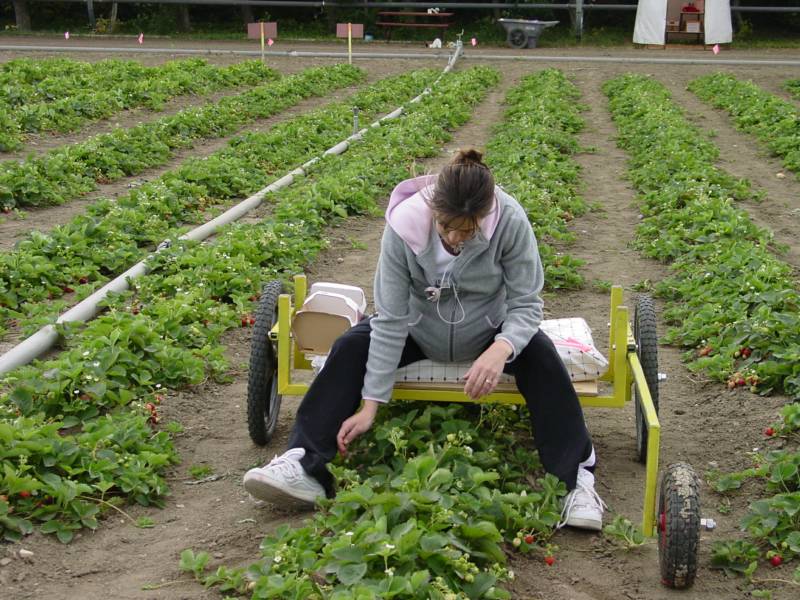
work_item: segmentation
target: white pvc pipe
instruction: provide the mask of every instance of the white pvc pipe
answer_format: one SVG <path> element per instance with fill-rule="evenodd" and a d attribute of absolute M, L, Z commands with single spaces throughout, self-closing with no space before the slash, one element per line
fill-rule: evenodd
<path fill-rule="evenodd" d="M 315 157 L 305 163 L 210 221 L 182 235 L 179 239 L 201 241 L 216 233 L 224 226 L 237 220 L 260 205 L 267 194 L 291 185 L 297 176 L 302 176 L 310 166 L 319 161 L 321 157 Z M 146 263 L 152 254 L 58 317 L 56 323 L 89 321 L 102 311 L 98 305 L 111 292 L 120 293 L 129 289 L 131 281 L 148 273 Z M 59 338 L 55 325 L 49 324 L 19 344 L 0 356 L 0 376 L 31 361 L 52 347 Z M 373 122 L 370 126 L 359 131 L 325 151 L 322 156 L 343 153 L 348 149 L 351 143 L 363 137 L 370 127 L 378 127 L 383 121 L 399 117 L 405 111 L 402 106 Z M 444 74 L 450 71 L 461 54 L 462 47 L 459 45 L 440 76 L 432 85 L 436 84 Z M 431 91 L 430 86 L 408 103 L 416 102 Z M 168 247 L 168 243 L 164 241 L 154 252 L 157 253 Z"/>

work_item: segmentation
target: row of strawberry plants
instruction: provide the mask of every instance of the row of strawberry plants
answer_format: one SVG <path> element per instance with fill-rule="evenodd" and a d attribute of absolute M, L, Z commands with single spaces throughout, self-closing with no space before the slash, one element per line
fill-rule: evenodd
<path fill-rule="evenodd" d="M 730 113 L 737 127 L 748 133 L 755 134 L 776 155 L 782 158 L 786 169 L 800 173 L 800 111 L 797 106 L 778 97 L 764 90 L 752 82 L 737 80 L 734 76 L 722 73 L 717 73 L 700 77 L 689 84 L 688 88 L 703 100 Z"/>
<path fill-rule="evenodd" d="M 82 93 L 91 88 L 101 90 L 124 89 L 138 96 L 141 103 L 155 110 L 169 97 L 183 93 L 191 93 L 194 86 L 204 81 L 193 82 L 188 79 L 198 78 L 217 85 L 230 85 L 230 77 L 237 77 L 247 72 L 257 76 L 268 72 L 260 61 L 249 61 L 221 67 L 209 65 L 205 59 L 194 58 L 175 60 L 156 66 L 146 66 L 134 60 L 108 59 L 93 63 L 60 58 L 56 59 L 19 59 L 3 63 L 0 73 L 0 103 L 9 109 L 44 102 L 52 102 Z"/>
<path fill-rule="evenodd" d="M 255 85 L 277 77 L 276 72 L 257 61 L 249 61 L 225 67 L 215 67 L 200 59 L 188 59 L 170 62 L 158 67 L 145 67 L 132 61 L 125 62 L 117 60 L 104 61 L 103 69 L 95 72 L 94 77 L 45 79 L 27 90 L 16 88 L 13 105 L 1 106 L 9 111 L 0 128 L 0 152 L 20 148 L 26 133 L 45 131 L 67 132 L 75 130 L 90 121 L 106 118 L 123 110 L 143 106 L 152 110 L 160 110 L 166 101 L 178 95 L 199 94 L 236 86 Z M 22 96 L 43 97 L 40 101 L 22 101 Z"/>
<path fill-rule="evenodd" d="M 702 369 L 733 387 L 746 384 L 762 394 L 781 389 L 793 397 L 800 396 L 800 303 L 791 267 L 777 258 L 771 250 L 771 233 L 754 225 L 745 211 L 736 207 L 733 199 L 751 196 L 748 182 L 734 179 L 714 166 L 719 150 L 689 123 L 661 84 L 644 76 L 626 75 L 607 82 L 604 88 L 620 133 L 619 144 L 631 154 L 630 178 L 641 194 L 644 218 L 637 232 L 637 246 L 649 256 L 671 262 L 672 275 L 657 285 L 657 292 L 670 301 L 664 317 L 673 326 L 665 337 L 668 342 L 698 349 L 686 356 L 693 359 L 689 368 Z"/>
<path fill-rule="evenodd" d="M 311 68 L 299 73 L 201 107 L 193 107 L 153 122 L 96 136 L 84 142 L 56 149 L 41 157 L 29 157 L 24 162 L 7 161 L 0 166 L 0 207 L 7 210 L 15 206 L 58 204 L 96 188 L 98 182 L 106 182 L 138 173 L 147 168 L 166 163 L 178 148 L 191 147 L 196 139 L 224 136 L 259 118 L 265 118 L 310 96 L 323 95 L 333 89 L 354 83 L 364 78 L 363 72 L 349 65 Z"/>
<path fill-rule="evenodd" d="M 567 223 L 587 210 L 586 202 L 576 193 L 579 182 L 579 167 L 572 157 L 580 149 L 575 135 L 585 127 L 580 115 L 579 90 L 558 69 L 548 69 L 525 78 L 505 99 L 510 106 L 487 146 L 487 159 L 497 179 L 525 208 L 539 241 L 539 249 L 545 268 L 545 283 L 552 289 L 581 287 L 583 280 L 577 270 L 582 261 L 556 251 L 548 242 L 555 240 L 570 241 L 575 237 L 567 228 Z"/>
<path fill-rule="evenodd" d="M 120 495 L 144 504 L 160 501 L 166 489 L 160 473 L 175 458 L 167 437 L 159 436 L 152 441 L 143 425 L 152 418 L 163 390 L 201 381 L 207 373 L 218 377 L 225 369 L 219 337 L 226 329 L 238 325 L 241 312 L 249 309 L 261 282 L 279 272 L 296 272 L 322 245 L 319 234 L 321 222 L 313 219 L 314 233 L 303 219 L 306 205 L 293 208 L 287 199 L 280 215 L 262 226 L 237 225 L 209 246 L 180 242 L 153 258 L 154 273 L 137 282 L 138 294 L 129 304 L 121 304 L 130 294 L 114 301 L 110 311 L 82 328 L 63 330 L 68 350 L 56 359 L 21 368 L 3 380 L 11 390 L 0 398 L 2 434 L 0 485 L 7 507 L 2 523 L 5 536 L 12 539 L 31 529 L 33 520 L 51 523 L 46 529 L 69 541 L 75 528 L 97 525 L 82 518 L 98 500 L 109 502 Z M 375 189 L 387 172 L 397 177 L 405 150 L 399 144 L 394 167 L 384 165 L 370 173 L 370 183 L 338 188 L 338 196 L 352 201 Z M 327 191 L 320 190 L 313 196 L 331 219 L 345 210 L 334 206 Z M 459 93 L 468 85 L 478 86 L 481 70 L 478 77 L 460 76 Z M 446 107 L 439 113 L 462 121 L 467 117 Z M 89 434 L 100 428 L 106 435 L 100 440 Z M 425 148 L 434 153 L 436 144 L 428 139 Z M 80 492 L 67 495 L 63 487 Z M 112 436 L 107 435 L 112 428 L 120 430 Z M 417 135 L 417 146 L 426 139 Z"/>
<path fill-rule="evenodd" d="M 85 62 L 63 57 L 49 57 L 47 58 L 18 58 L 7 61 L 0 64 L 0 85 L 3 89 L 2 94 L 11 93 L 10 88 L 18 86 L 31 85 L 49 78 L 66 77 L 78 77 L 95 73 L 98 63 Z"/>
<path fill-rule="evenodd" d="M 524 474 L 535 462 L 535 455 L 502 430 L 519 418 L 515 411 L 500 410 L 496 418 L 483 418 L 473 437 L 465 408 L 445 410 L 431 409 L 418 420 L 406 411 L 400 423 L 386 413 L 385 442 L 375 450 L 365 441 L 365 451 L 382 457 L 397 448 L 396 457 L 383 460 L 368 454 L 339 471 L 345 486 L 353 493 L 337 499 L 316 525 L 284 531 L 281 540 L 262 544 L 264 558 L 248 570 L 257 575 L 252 587 L 257 598 L 268 594 L 301 598 L 313 586 L 339 588 L 337 597 L 366 589 L 380 595 L 390 593 L 398 597 L 446 597 L 457 592 L 475 597 L 509 597 L 494 585 L 511 574 L 503 567 L 502 539 L 526 550 L 537 541 L 527 528 L 540 527 L 544 540 L 558 517 L 558 497 L 564 489 L 550 477 L 543 481 L 539 493 L 528 489 Z M 341 157 L 327 157 L 310 175 L 307 182 L 282 194 L 272 220 L 259 226 L 235 225 L 212 246 L 190 246 L 186 253 L 171 249 L 155 258 L 156 274 L 141 280 L 134 299 L 103 319 L 148 321 L 154 338 L 164 335 L 163 345 L 182 337 L 177 346 L 207 349 L 221 313 L 235 319 L 237 305 L 247 306 L 246 298 L 264 278 L 296 270 L 319 250 L 324 225 L 343 214 L 373 210 L 377 199 L 388 194 L 392 181 L 404 177 L 414 156 L 435 155 L 446 136 L 444 128 L 458 125 L 469 117 L 469 108 L 497 78 L 496 73 L 480 68 L 444 79 L 441 90 L 415 108 L 413 113 L 399 122 L 371 131 L 366 140 Z M 205 582 L 244 592 L 251 587 L 242 572 L 223 568 Z M 71 351 L 77 360 L 101 363 L 93 353 L 107 351 L 108 339 L 85 346 L 91 323 Z M 150 392 L 153 382 L 175 374 L 176 370 L 150 370 L 155 361 L 139 360 L 146 368 Z M 405 443 L 402 432 L 412 421 L 417 425 L 413 444 Z M 18 386 L 14 394 L 20 408 L 30 401 Z M 434 446 L 422 431 L 444 431 Z M 385 468 L 359 475 L 354 471 L 389 462 Z M 337 549 L 346 545 L 363 558 L 358 560 Z M 487 447 L 493 431 L 501 446 L 499 450 Z M 65 374 L 51 363 L 37 368 Z M 114 322 L 107 322 L 105 331 L 114 331 Z M 35 377 L 27 377 L 27 385 L 36 385 Z M 198 327 L 200 318 L 208 321 L 207 327 Z M 194 566 L 201 573 L 202 556 Z M 323 545 L 336 553 L 320 551 Z"/>
<path fill-rule="evenodd" d="M 363 119 L 373 119 L 430 82 L 434 71 L 422 70 L 384 80 L 357 93 L 345 100 L 277 125 L 268 132 L 238 136 L 224 149 L 206 158 L 189 160 L 179 167 L 115 200 L 102 200 L 89 207 L 85 213 L 46 234 L 34 233 L 13 251 L 0 257 L 0 318 L 7 327 L 9 322 L 22 323 L 25 334 L 51 320 L 63 306 L 63 302 L 49 303 L 48 299 L 76 292 L 76 299 L 82 299 L 110 278 L 136 262 L 159 242 L 182 233 L 185 223 L 201 221 L 203 210 L 253 193 L 266 185 L 275 174 L 284 172 L 320 153 L 351 133 L 351 109 L 357 106 Z"/>

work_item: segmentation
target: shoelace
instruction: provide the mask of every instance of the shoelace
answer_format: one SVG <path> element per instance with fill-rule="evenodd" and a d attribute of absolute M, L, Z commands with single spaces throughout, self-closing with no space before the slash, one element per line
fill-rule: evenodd
<path fill-rule="evenodd" d="M 276 455 L 265 467 L 266 468 L 275 469 L 283 476 L 290 479 L 298 479 L 300 475 L 299 469 L 301 469 L 300 463 L 292 458 L 285 455 L 279 456 Z"/>
<path fill-rule="evenodd" d="M 572 510 L 577 507 L 607 508 L 606 504 L 597 493 L 593 485 L 587 484 L 586 479 L 579 474 L 576 483 L 576 488 L 569 494 L 562 510 L 560 520 L 556 527 L 558 529 L 564 527 L 569 516 Z M 577 492 L 583 492 L 587 500 L 577 501 L 578 497 L 582 495 Z"/>

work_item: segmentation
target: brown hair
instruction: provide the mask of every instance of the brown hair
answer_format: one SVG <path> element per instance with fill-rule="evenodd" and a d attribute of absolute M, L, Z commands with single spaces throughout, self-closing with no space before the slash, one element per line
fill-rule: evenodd
<path fill-rule="evenodd" d="M 490 169 L 484 164 L 482 153 L 475 149 L 460 149 L 449 163 L 439 172 L 432 195 L 426 199 L 431 209 L 440 214 L 448 221 L 457 219 L 471 221 L 476 225 L 478 219 L 487 215 L 493 207 L 495 181 Z"/>

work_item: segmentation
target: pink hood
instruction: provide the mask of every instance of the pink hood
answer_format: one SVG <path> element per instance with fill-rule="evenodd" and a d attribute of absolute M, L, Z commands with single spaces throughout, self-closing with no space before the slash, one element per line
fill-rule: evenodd
<path fill-rule="evenodd" d="M 387 222 L 412 250 L 417 255 L 428 245 L 433 224 L 432 211 L 424 199 L 432 194 L 436 180 L 437 175 L 428 175 L 405 180 L 396 186 L 391 194 L 385 217 Z M 490 240 L 500 220 L 497 198 L 495 194 L 493 208 L 487 216 L 481 220 L 480 229 L 486 240 Z"/>

